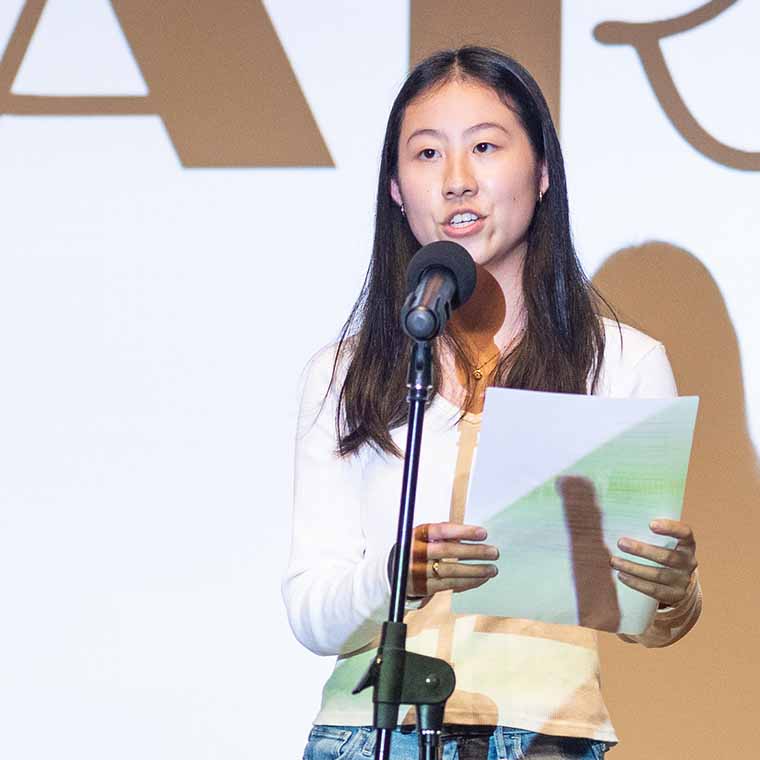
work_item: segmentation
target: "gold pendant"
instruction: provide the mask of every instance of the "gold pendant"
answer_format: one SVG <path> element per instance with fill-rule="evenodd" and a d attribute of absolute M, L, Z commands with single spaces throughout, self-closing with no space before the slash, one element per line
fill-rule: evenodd
<path fill-rule="evenodd" d="M 481 380 L 483 376 L 483 375 L 480 369 L 479 368 L 473 370 L 473 377 L 477 380 Z"/>

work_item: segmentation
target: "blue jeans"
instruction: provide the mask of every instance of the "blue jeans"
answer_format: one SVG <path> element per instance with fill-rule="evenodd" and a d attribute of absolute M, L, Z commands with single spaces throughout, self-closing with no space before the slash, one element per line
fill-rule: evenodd
<path fill-rule="evenodd" d="M 582 738 L 557 737 L 540 734 L 525 730 L 505 727 L 479 727 L 445 726 L 443 737 L 443 760 L 602 760 L 608 747 L 605 742 Z M 321 726 L 312 728 L 302 760 L 366 760 L 374 758 L 376 733 L 371 727 L 341 726 Z M 416 731 L 405 729 L 394 730 L 391 745 L 391 757 L 395 760 L 418 760 L 418 741 Z"/>

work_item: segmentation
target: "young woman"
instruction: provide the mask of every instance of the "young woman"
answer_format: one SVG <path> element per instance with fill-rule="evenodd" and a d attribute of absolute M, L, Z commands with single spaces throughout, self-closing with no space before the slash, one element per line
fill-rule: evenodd
<path fill-rule="evenodd" d="M 390 112 L 380 168 L 374 248 L 366 282 L 337 346 L 317 354 L 306 371 L 297 441 L 292 554 L 283 588 L 291 625 L 300 642 L 319 655 L 339 655 L 304 755 L 314 759 L 368 757 L 375 751 L 370 691 L 350 695 L 372 656 L 389 601 L 388 559 L 394 543 L 407 409 L 405 401 L 409 343 L 399 326 L 407 263 L 419 247 L 436 240 L 454 240 L 465 246 L 477 264 L 477 286 L 471 301 L 457 311 L 434 348 L 435 389 L 426 417 L 418 491 L 407 622 L 409 649 L 447 659 L 455 668 L 458 687 L 446 707 L 447 756 L 503 758 L 599 758 L 616 738 L 600 693 L 596 635 L 592 629 L 510 618 L 454 615 L 450 595 L 485 583 L 497 573 L 498 547 L 487 545 L 484 529 L 462 524 L 466 488 L 486 385 L 619 397 L 664 397 L 677 393 L 663 345 L 633 329 L 599 317 L 591 287 L 580 269 L 571 241 L 562 154 L 545 100 L 533 78 L 515 61 L 493 50 L 471 47 L 431 55 L 411 72 Z M 652 524 L 653 532 L 679 540 L 674 551 L 623 539 L 620 546 L 632 559 L 611 561 L 622 582 L 660 602 L 651 626 L 637 641 L 647 646 L 664 646 L 683 636 L 701 610 L 693 534 L 685 523 L 661 520 Z M 393 757 L 418 757 L 413 714 L 406 715 L 392 742 Z M 655 560 L 661 567 L 640 564 L 636 558 Z"/>

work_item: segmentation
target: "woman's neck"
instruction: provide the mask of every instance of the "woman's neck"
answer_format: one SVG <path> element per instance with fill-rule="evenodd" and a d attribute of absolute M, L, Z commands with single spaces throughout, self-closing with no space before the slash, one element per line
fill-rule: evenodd
<path fill-rule="evenodd" d="M 456 331 L 468 344 L 475 358 L 502 352 L 514 341 L 524 328 L 524 305 L 522 285 L 522 270 L 523 258 L 514 259 L 513 267 L 500 267 L 498 279 L 488 269 L 478 266 L 476 286 L 472 296 L 465 304 L 453 313 L 451 320 Z"/>
<path fill-rule="evenodd" d="M 448 350 L 441 355 L 442 375 L 439 390 L 444 397 L 474 413 L 482 411 L 484 396 L 489 377 L 499 362 L 499 356 L 518 341 L 525 325 L 522 283 L 522 259 L 518 265 L 506 270 L 502 267 L 498 279 L 486 268 L 478 266 L 475 291 L 467 302 L 453 313 L 450 324 L 458 343 L 464 343 L 463 347 L 469 356 L 469 367 L 460 367 Z M 474 383 L 474 396 L 466 403 L 466 388 Z"/>

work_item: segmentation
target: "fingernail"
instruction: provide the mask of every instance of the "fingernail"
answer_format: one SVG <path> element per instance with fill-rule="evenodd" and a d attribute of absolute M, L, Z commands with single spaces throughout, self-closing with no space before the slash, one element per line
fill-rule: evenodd
<path fill-rule="evenodd" d="M 618 546 L 623 549 L 628 549 L 632 548 L 632 543 L 627 539 L 620 539 L 618 542 Z"/>
<path fill-rule="evenodd" d="M 493 577 L 497 576 L 499 571 L 497 566 L 492 566 L 491 569 L 491 576 Z"/>
<path fill-rule="evenodd" d="M 498 548 L 494 547 L 490 547 L 489 553 L 489 557 L 493 559 L 498 559 L 500 555 L 499 556 L 499 552 Z"/>
<path fill-rule="evenodd" d="M 476 538 L 480 540 L 484 540 L 487 536 L 487 532 L 484 528 L 479 528 L 476 532 Z"/>
<path fill-rule="evenodd" d="M 658 530 L 662 528 L 663 527 L 662 523 L 656 520 L 651 522 L 650 523 L 650 528 L 653 530 Z"/>

